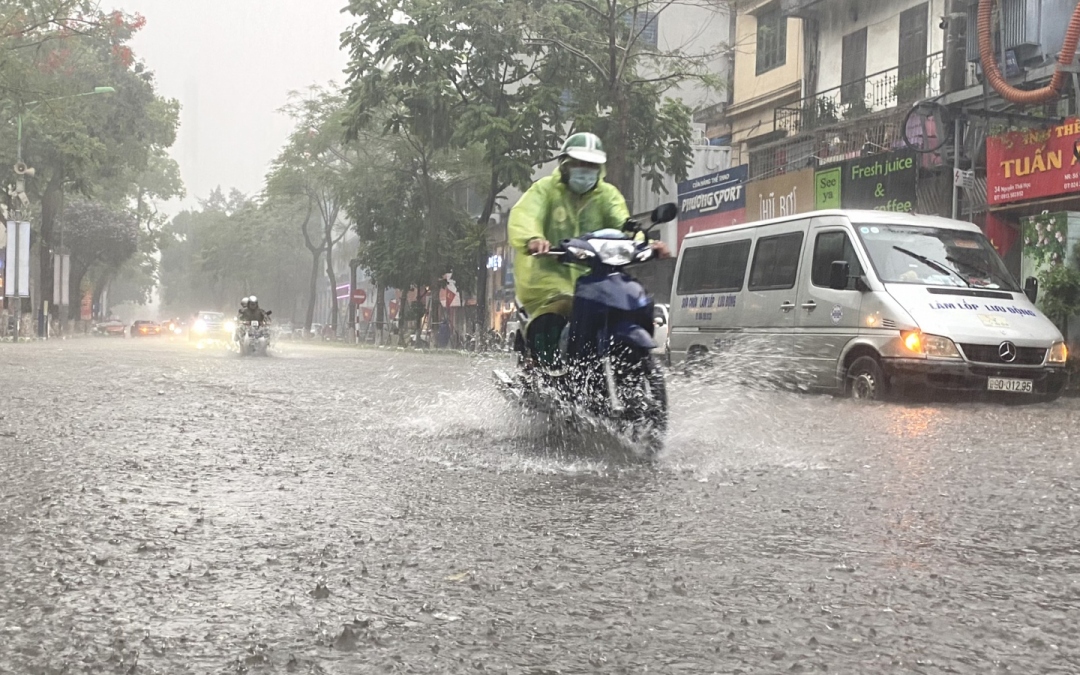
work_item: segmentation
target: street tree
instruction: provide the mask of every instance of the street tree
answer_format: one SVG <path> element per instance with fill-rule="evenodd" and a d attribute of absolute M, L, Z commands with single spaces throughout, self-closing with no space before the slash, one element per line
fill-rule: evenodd
<path fill-rule="evenodd" d="M 721 41 L 701 49 L 690 50 L 681 45 L 662 49 L 653 40 L 664 13 L 680 11 L 684 3 L 667 0 L 658 3 L 641 0 L 575 0 L 571 2 L 545 2 L 530 23 L 527 43 L 544 46 L 547 57 L 539 77 L 548 82 L 562 84 L 565 113 L 574 130 L 591 131 L 601 136 L 608 154 L 607 180 L 629 195 L 636 166 L 658 191 L 666 174 L 683 181 L 692 158 L 691 109 L 672 93 L 678 86 L 694 81 L 706 87 L 720 88 L 721 82 L 708 66 L 728 46 Z"/>
<path fill-rule="evenodd" d="M 294 202 L 306 205 L 305 214 L 300 224 L 305 246 L 312 257 L 308 308 L 305 320 L 305 331 L 309 331 L 314 318 L 319 261 L 325 261 L 325 274 L 331 290 L 337 287 L 337 275 L 334 264 L 334 250 L 348 232 L 344 208 L 351 189 L 349 178 L 356 165 L 357 155 L 355 147 L 344 139 L 343 128 L 344 99 L 338 92 L 313 86 L 305 94 L 293 93 L 283 110 L 294 121 L 294 130 L 273 164 L 266 182 L 266 194 L 272 202 Z M 331 292 L 331 323 L 336 333 L 340 314 L 336 292 Z"/>
<path fill-rule="evenodd" d="M 30 196 L 40 207 L 40 222 L 36 223 L 40 279 L 52 277 L 52 256 L 57 244 L 54 234 L 67 191 L 91 195 L 100 184 L 114 182 L 128 171 L 140 171 L 148 165 L 153 149 L 171 146 L 175 138 L 179 107 L 175 101 L 164 100 L 156 94 L 153 76 L 133 55 L 128 41 L 145 23 L 141 17 L 118 12 L 104 13 L 90 7 L 75 28 L 67 24 L 48 29 L 63 36 L 41 41 L 35 49 L 8 51 L 7 56 L 22 63 L 16 70 L 23 78 L 14 90 L 22 92 L 14 103 L 14 112 L 22 115 L 22 158 L 38 172 L 27 185 Z M 0 151 L 13 162 L 18 152 L 15 128 L 9 128 Z M 105 96 L 83 96 L 99 86 L 114 87 L 115 93 Z M 32 107 L 30 98 L 41 102 Z"/>
<path fill-rule="evenodd" d="M 135 216 L 129 210 L 112 208 L 82 199 L 72 199 L 66 204 L 62 218 L 65 245 L 71 252 L 71 265 L 69 277 L 69 296 L 72 300 L 69 306 L 69 319 L 78 319 L 79 305 L 84 281 L 89 277 L 93 280 L 91 288 L 96 299 L 100 299 L 101 292 L 118 273 L 124 264 L 138 253 L 139 239 L 139 228 Z"/>
<path fill-rule="evenodd" d="M 341 39 L 350 56 L 347 91 L 349 99 L 348 132 L 353 138 L 370 131 L 373 120 L 381 115 L 390 134 L 407 129 L 410 141 L 424 145 L 424 152 L 480 148 L 486 173 L 472 186 L 480 196 L 480 212 L 473 214 L 480 226 L 472 230 L 474 249 L 470 254 L 467 277 L 479 279 L 484 271 L 488 253 L 486 229 L 500 195 L 508 186 L 527 187 L 537 166 L 550 157 L 558 143 L 560 90 L 537 77 L 544 55 L 544 47 L 526 43 L 528 20 L 533 10 L 527 0 L 352 0 L 346 8 L 357 20 Z M 481 316 L 485 316 L 483 295 L 477 299 Z"/>

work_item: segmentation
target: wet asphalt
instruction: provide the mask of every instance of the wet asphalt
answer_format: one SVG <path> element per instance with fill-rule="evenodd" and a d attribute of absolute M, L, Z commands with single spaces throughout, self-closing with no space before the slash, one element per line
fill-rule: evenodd
<path fill-rule="evenodd" d="M 988 403 L 860 404 L 827 396 L 747 389 L 720 378 L 671 377 L 672 426 L 668 447 L 655 468 L 632 461 L 616 441 L 557 432 L 511 408 L 489 384 L 494 359 L 286 343 L 271 358 L 246 358 L 180 341 L 87 339 L 0 346 L 0 674 L 91 673 L 1076 673 L 1080 672 L 1080 401 L 1014 407 Z"/>

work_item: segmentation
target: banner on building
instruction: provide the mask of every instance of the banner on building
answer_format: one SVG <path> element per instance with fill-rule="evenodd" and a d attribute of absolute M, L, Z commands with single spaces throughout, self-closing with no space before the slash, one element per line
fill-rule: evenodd
<path fill-rule="evenodd" d="M 797 172 L 781 174 L 772 178 L 748 183 L 746 187 L 746 197 L 745 216 L 746 222 L 768 219 L 812 211 L 815 207 L 815 173 L 812 169 Z"/>
<path fill-rule="evenodd" d="M 678 186 L 678 202 L 679 210 L 677 230 L 678 234 L 677 247 L 681 249 L 681 244 L 685 236 L 691 232 L 710 230 L 745 222 L 747 165 L 741 165 L 719 172 L 682 182 Z"/>
<path fill-rule="evenodd" d="M 904 151 L 850 159 L 830 168 L 817 171 L 814 178 L 815 209 L 862 209 L 901 212 L 914 212 L 917 202 L 916 190 L 917 164 L 916 152 Z"/>
<path fill-rule="evenodd" d="M 1073 118 L 1062 125 L 1046 129 L 1033 129 L 1014 132 L 988 138 L 986 144 L 987 170 L 987 200 L 990 206 L 1074 193 L 1080 190 L 1080 164 L 1074 156 L 1074 142 L 1080 139 L 1080 120 Z"/>

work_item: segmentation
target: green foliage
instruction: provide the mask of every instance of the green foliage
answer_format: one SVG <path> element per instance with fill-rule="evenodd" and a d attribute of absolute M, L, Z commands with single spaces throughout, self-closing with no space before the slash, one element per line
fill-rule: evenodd
<path fill-rule="evenodd" d="M 1039 267 L 1062 263 L 1066 258 L 1067 220 L 1064 212 L 1055 214 L 1043 214 L 1032 216 L 1023 224 L 1023 235 L 1024 255 L 1030 258 Z"/>
<path fill-rule="evenodd" d="M 168 313 L 188 316 L 200 310 L 234 311 L 241 297 L 251 294 L 259 295 L 261 305 L 273 309 L 280 320 L 298 320 L 302 315 L 309 262 L 297 222 L 304 215 L 301 208 L 291 203 L 256 203 L 234 189 L 228 196 L 216 189 L 201 205 L 201 209 L 179 213 L 163 230 L 160 269 L 162 303 Z"/>
<path fill-rule="evenodd" d="M 70 250 L 73 261 L 88 268 L 99 265 L 115 269 L 138 253 L 139 229 L 136 220 L 130 212 L 113 209 L 80 199 L 70 200 L 63 214 L 65 248 Z"/>
<path fill-rule="evenodd" d="M 1062 332 L 1068 340 L 1068 324 L 1070 319 L 1080 317 L 1080 257 L 1080 244 L 1073 250 L 1074 260 L 1068 263 L 1059 258 L 1046 264 L 1039 272 L 1040 292 L 1040 305 L 1043 312 Z"/>

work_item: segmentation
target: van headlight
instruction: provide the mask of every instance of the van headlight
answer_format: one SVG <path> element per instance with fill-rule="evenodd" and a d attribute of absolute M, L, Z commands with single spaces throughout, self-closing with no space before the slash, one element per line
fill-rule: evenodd
<path fill-rule="evenodd" d="M 911 352 L 937 358 L 962 358 L 952 339 L 941 336 L 925 334 L 917 331 L 902 333 L 903 345 Z"/>
<path fill-rule="evenodd" d="M 1066 364 L 1068 357 L 1068 350 L 1066 344 L 1063 342 L 1055 342 L 1050 349 L 1047 361 L 1051 364 Z"/>

